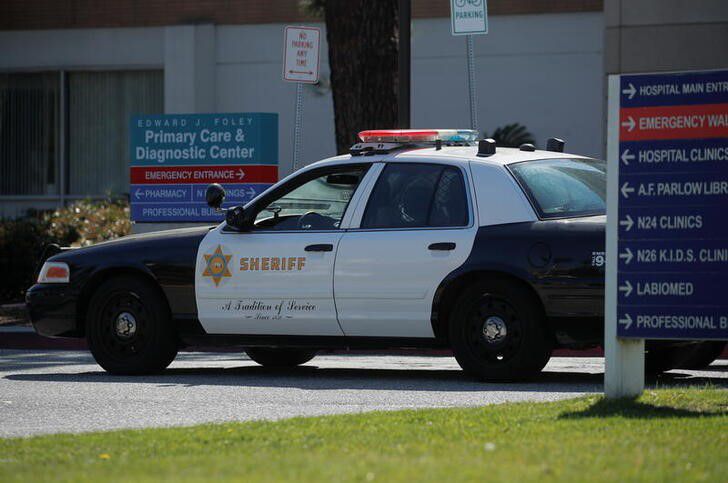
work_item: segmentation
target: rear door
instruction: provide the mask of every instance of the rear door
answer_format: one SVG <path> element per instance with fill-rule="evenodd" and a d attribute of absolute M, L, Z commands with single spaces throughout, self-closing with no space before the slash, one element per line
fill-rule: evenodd
<path fill-rule="evenodd" d="M 408 163 L 397 162 L 384 165 L 362 209 L 357 209 L 351 228 L 340 239 L 334 274 L 334 292 L 339 321 L 345 334 L 349 336 L 394 337 L 434 337 L 430 320 L 434 293 L 445 276 L 465 262 L 471 251 L 477 229 L 467 170 L 462 166 L 432 163 Z"/>

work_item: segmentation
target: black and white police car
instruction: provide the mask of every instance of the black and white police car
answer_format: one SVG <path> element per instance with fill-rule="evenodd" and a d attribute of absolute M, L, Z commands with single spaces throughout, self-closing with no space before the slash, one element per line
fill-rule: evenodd
<path fill-rule="evenodd" d="M 294 366 L 310 361 L 318 350 L 334 348 L 396 348 L 449 347 L 466 373 L 485 380 L 515 380 L 534 375 L 544 367 L 555 347 L 583 348 L 601 345 L 603 338 L 604 244 L 606 171 L 605 162 L 563 152 L 563 142 L 552 138 L 543 152 L 530 145 L 496 149 L 493 140 L 476 140 L 477 132 L 464 130 L 390 130 L 360 132 L 361 143 L 351 147 L 351 154 L 316 162 L 285 178 L 246 205 L 230 208 L 220 225 L 131 236 L 85 248 L 61 250 L 43 262 L 36 284 L 27 291 L 27 303 L 36 332 L 45 336 L 85 337 L 96 361 L 111 374 L 142 374 L 164 370 L 184 345 L 238 345 L 261 365 Z M 661 369 L 671 368 L 670 356 L 683 347 L 662 344 L 651 351 Z M 208 187 L 208 203 L 219 209 L 225 195 L 220 185 Z"/>

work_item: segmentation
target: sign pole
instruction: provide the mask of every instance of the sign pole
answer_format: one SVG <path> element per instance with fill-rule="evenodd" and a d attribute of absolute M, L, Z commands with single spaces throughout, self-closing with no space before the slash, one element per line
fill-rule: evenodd
<path fill-rule="evenodd" d="M 303 95 L 303 83 L 316 84 L 319 78 L 320 60 L 320 47 L 321 29 L 316 27 L 292 26 L 286 26 L 284 32 L 283 81 L 296 82 L 296 97 L 295 108 L 292 171 L 297 171 L 300 161 L 302 137 Z"/>
<path fill-rule="evenodd" d="M 468 85 L 470 112 L 470 121 L 471 129 L 478 131 L 477 107 L 476 92 L 475 62 L 474 55 L 474 43 L 472 35 L 466 35 L 467 65 Z"/>
<path fill-rule="evenodd" d="M 302 127 L 303 105 L 303 86 L 300 82 L 296 84 L 295 122 L 294 120 L 294 135 L 293 158 L 293 171 L 297 171 L 300 159 Z"/>
<path fill-rule="evenodd" d="M 471 129 L 478 131 L 478 125 L 476 89 L 476 80 L 473 35 L 488 34 L 487 0 L 451 0 L 451 32 L 453 36 L 464 35 L 466 39 L 466 61 L 468 94 Z"/>
<path fill-rule="evenodd" d="M 609 76 L 607 147 L 607 213 L 606 246 L 605 327 L 605 366 L 604 391 L 607 398 L 637 397 L 644 390 L 644 339 L 625 339 L 617 337 L 618 317 L 617 309 L 618 295 L 618 281 L 617 264 L 613 262 L 618 259 L 619 181 L 619 146 L 620 100 L 619 94 L 620 75 Z"/>

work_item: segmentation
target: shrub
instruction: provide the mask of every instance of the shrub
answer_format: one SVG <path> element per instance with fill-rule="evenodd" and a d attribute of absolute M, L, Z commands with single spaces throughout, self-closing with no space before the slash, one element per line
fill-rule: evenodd
<path fill-rule="evenodd" d="M 84 200 L 72 204 L 67 207 L 45 215 L 44 222 L 47 226 L 47 233 L 50 238 L 56 240 L 63 246 L 85 246 L 126 235 L 131 232 L 131 226 L 128 202 L 110 200 L 96 201 Z"/>
<path fill-rule="evenodd" d="M 49 241 L 47 237 L 43 220 L 30 218 L 29 219 L 9 220 L 0 221 L 0 270 L 4 275 L 0 280 L 0 300 L 4 303 L 21 299 L 25 291 L 34 281 L 36 264 L 43 248 Z"/>
<path fill-rule="evenodd" d="M 0 271 L 4 275 L 0 281 L 0 303 L 21 300 L 26 289 L 34 283 L 36 266 L 45 246 L 50 243 L 57 243 L 62 246 L 85 246 L 129 234 L 131 230 L 128 203 L 110 200 L 96 201 L 84 200 L 72 204 L 66 207 L 34 217 L 14 220 L 0 220 Z"/>

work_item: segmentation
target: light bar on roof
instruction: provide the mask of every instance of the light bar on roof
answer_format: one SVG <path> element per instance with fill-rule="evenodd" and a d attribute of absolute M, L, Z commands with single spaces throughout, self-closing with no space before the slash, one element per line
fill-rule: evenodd
<path fill-rule="evenodd" d="M 438 141 L 445 142 L 471 142 L 476 140 L 478 135 L 478 131 L 472 130 L 440 129 L 414 130 L 409 129 L 396 129 L 392 130 L 373 130 L 361 131 L 358 135 L 362 142 L 366 143 L 381 142 L 399 143 L 422 142 L 434 142 Z"/>

